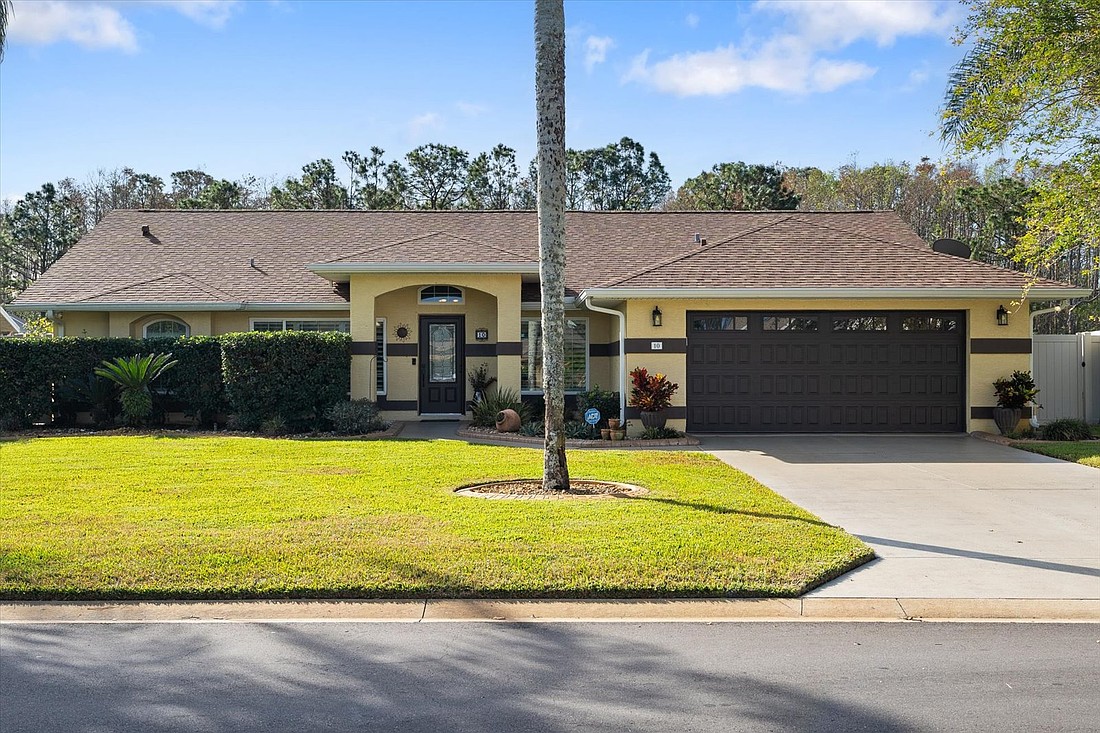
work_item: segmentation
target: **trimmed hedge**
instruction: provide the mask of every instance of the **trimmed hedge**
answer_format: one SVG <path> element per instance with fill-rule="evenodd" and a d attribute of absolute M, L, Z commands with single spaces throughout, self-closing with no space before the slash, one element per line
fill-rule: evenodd
<path fill-rule="evenodd" d="M 209 426 L 218 415 L 236 410 L 243 420 L 258 423 L 279 415 L 289 421 L 309 421 L 312 427 L 318 427 L 319 417 L 332 405 L 347 398 L 350 376 L 350 337 L 345 334 L 282 332 L 172 338 L 136 339 L 124 338 L 0 339 L 0 429 L 18 429 L 43 418 L 70 425 L 78 411 L 96 412 L 97 405 L 89 403 L 87 386 L 95 368 L 105 359 L 169 351 L 179 363 L 154 384 L 154 411 L 161 416 L 170 411 L 186 413 Z"/>
<path fill-rule="evenodd" d="M 237 427 L 254 431 L 265 421 L 280 417 L 293 429 L 307 427 L 322 428 L 325 411 L 338 402 L 347 400 L 350 388 L 350 334 L 330 332 L 322 333 L 285 331 L 237 333 L 218 337 L 222 348 L 222 374 L 231 411 L 237 415 Z"/>

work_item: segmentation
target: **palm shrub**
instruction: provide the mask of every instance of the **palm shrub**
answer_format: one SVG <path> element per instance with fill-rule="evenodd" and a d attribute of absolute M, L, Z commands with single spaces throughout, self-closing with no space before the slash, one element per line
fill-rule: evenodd
<path fill-rule="evenodd" d="M 472 425 L 476 427 L 495 427 L 497 414 L 506 409 L 513 409 L 519 414 L 522 424 L 527 422 L 531 418 L 530 408 L 523 402 L 519 393 L 512 389 L 502 389 L 498 388 L 491 396 L 487 396 L 481 401 L 472 405 Z"/>
<path fill-rule="evenodd" d="M 165 372 L 175 366 L 177 362 L 171 359 L 171 353 L 160 353 L 117 358 L 112 361 L 106 360 L 94 370 L 95 374 L 116 383 L 120 388 L 119 398 L 123 413 L 131 426 L 138 426 L 152 413 L 153 403 L 150 385 Z"/>

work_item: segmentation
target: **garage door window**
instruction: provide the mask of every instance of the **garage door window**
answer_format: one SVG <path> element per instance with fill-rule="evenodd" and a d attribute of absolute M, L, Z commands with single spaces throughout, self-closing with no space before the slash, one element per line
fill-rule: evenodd
<path fill-rule="evenodd" d="M 839 331 L 887 331 L 887 316 L 863 316 L 832 318 L 832 329 L 834 332 Z"/>
<path fill-rule="evenodd" d="M 902 320 L 902 331 L 930 331 L 951 332 L 958 331 L 960 326 L 959 319 L 950 317 L 930 316 L 905 316 Z"/>
<path fill-rule="evenodd" d="M 818 318 L 806 316 L 789 316 L 765 315 L 763 318 L 763 323 L 762 327 L 764 331 L 795 331 L 814 332 L 818 331 Z"/>
<path fill-rule="evenodd" d="M 748 316 L 722 316 L 716 317 L 693 318 L 692 322 L 692 329 L 695 331 L 743 331 L 748 330 Z"/>

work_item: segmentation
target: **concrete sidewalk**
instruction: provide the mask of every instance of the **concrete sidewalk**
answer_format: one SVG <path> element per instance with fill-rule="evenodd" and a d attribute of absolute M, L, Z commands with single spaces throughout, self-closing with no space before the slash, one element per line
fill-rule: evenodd
<path fill-rule="evenodd" d="M 0 602 L 0 625 L 23 623 L 213 623 L 236 622 L 453 622 L 457 621 L 604 622 L 839 621 L 1001 621 L 1100 622 L 1100 600 L 1078 599 L 997 599 L 841 598 L 806 597 L 798 599 L 672 599 L 508 600 L 504 599 L 240 601 L 24 602 Z"/>
<path fill-rule="evenodd" d="M 860 537 L 874 548 L 879 558 L 811 592 L 806 598 L 876 597 L 1100 599 L 1100 471 L 969 437 L 953 436 L 715 436 L 706 438 L 702 447 L 800 506 Z"/>

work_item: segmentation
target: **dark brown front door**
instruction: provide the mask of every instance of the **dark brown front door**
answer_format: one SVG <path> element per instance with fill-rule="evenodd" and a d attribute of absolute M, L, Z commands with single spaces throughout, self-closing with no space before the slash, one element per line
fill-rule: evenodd
<path fill-rule="evenodd" d="M 965 314 L 957 311 L 890 311 L 868 312 L 824 311 L 752 311 L 704 312 L 688 312 L 687 397 L 687 429 L 702 432 L 955 432 L 964 430 Z"/>
<path fill-rule="evenodd" d="M 462 414 L 465 409 L 465 364 L 464 359 L 465 333 L 463 316 L 421 316 L 419 332 L 419 410 L 421 414 Z"/>

